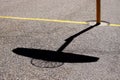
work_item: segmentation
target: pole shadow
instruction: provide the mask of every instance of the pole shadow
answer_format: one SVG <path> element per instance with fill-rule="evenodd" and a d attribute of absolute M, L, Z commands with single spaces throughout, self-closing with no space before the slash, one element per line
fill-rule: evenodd
<path fill-rule="evenodd" d="M 32 58 L 34 59 L 47 61 L 50 62 L 48 61 L 52 62 L 56 62 L 67 63 L 84 63 L 95 62 L 99 60 L 99 58 L 97 57 L 84 55 L 80 55 L 71 53 L 68 53 L 62 52 L 73 40 L 74 39 L 78 36 L 86 32 L 95 27 L 99 25 L 100 24 L 96 24 L 94 25 L 89 27 L 73 35 L 66 39 L 64 44 L 56 51 L 46 50 L 37 49 L 27 48 L 18 48 L 11 50 L 18 55 L 19 55 Z"/>

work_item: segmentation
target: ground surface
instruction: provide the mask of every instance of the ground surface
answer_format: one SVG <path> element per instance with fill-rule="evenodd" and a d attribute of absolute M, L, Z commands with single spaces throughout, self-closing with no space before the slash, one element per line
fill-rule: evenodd
<path fill-rule="evenodd" d="M 59 67 L 53 68 L 42 68 L 34 66 L 30 63 L 31 59 L 31 58 L 20 56 L 12 52 L 12 50 L 18 47 L 29 48 L 48 50 L 52 50 L 55 51 L 65 42 L 64 40 L 82 30 L 90 26 L 88 25 L 73 24 L 59 23 L 48 22 L 38 21 L 30 21 L 20 20 L 4 19 L 0 19 L 0 80 L 120 80 L 120 27 L 100 26 L 98 26 L 92 29 L 77 37 L 65 48 L 63 52 L 73 53 L 83 55 L 87 55 L 97 57 L 100 59 L 96 62 L 90 63 L 66 63 L 63 65 Z M 6 0 L 0 0 L 0 16 L 7 16 L 28 17 L 41 18 L 58 19 L 71 20 L 80 21 L 84 21 L 95 20 L 95 0 L 10 0 L 12 1 Z M 112 23 L 120 23 L 120 9 L 118 9 L 120 1 L 120 0 L 102 0 L 102 20 Z"/>

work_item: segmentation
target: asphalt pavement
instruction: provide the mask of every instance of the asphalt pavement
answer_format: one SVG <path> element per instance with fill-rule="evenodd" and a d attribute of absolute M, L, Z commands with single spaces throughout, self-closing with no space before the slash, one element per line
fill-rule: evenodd
<path fill-rule="evenodd" d="M 65 20 L 85 22 L 95 20 L 96 16 L 95 17 L 96 11 L 96 0 L 9 0 L 0 0 L 0 16 L 4 16 L 3 18 L 0 18 L 0 80 L 120 80 L 120 35 L 119 37 L 120 31 L 120 26 L 98 26 L 100 25 L 91 26 L 87 24 L 82 24 L 62 23 L 46 21 L 34 20 L 36 19 L 46 19 Z M 119 6 L 120 0 L 102 0 L 102 20 L 112 24 L 120 24 L 120 11 Z M 20 17 L 19 19 L 5 18 L 5 16 Z M 31 21 L 30 18 L 35 18 Z M 29 18 L 25 20 L 23 18 Z"/>

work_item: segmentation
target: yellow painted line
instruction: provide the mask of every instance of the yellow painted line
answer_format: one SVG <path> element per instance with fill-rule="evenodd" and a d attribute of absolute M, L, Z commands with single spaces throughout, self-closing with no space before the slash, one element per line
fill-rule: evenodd
<path fill-rule="evenodd" d="M 36 21 L 40 21 L 53 22 L 64 23 L 77 24 L 89 24 L 89 22 L 84 22 L 76 21 L 66 20 L 62 20 L 52 19 L 38 18 L 28 18 L 20 17 L 6 16 L 0 16 L 0 18 L 5 19 L 9 19 L 22 20 L 29 20 Z M 107 26 L 116 27 L 120 27 L 120 24 L 110 24 Z"/>
<path fill-rule="evenodd" d="M 120 27 L 120 24 L 109 24 L 109 26 L 114 27 Z"/>
<path fill-rule="evenodd" d="M 83 22 L 77 21 L 63 20 L 52 19 L 38 18 L 26 18 L 20 17 L 6 16 L 0 16 L 0 18 L 6 19 L 10 19 L 23 20 L 28 20 L 39 21 L 43 21 L 52 22 L 65 23 L 78 24 L 88 24 L 88 22 Z"/>

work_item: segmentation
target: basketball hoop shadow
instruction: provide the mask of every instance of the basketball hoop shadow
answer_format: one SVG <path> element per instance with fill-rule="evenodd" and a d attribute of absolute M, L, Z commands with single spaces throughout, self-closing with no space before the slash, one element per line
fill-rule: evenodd
<path fill-rule="evenodd" d="M 53 68 L 58 67 L 62 65 L 64 64 L 62 63 L 82 63 L 95 62 L 99 60 L 99 59 L 100 58 L 91 56 L 83 55 L 82 55 L 70 53 L 61 52 L 72 42 L 72 40 L 81 34 L 95 27 L 96 26 L 100 25 L 98 24 L 93 25 L 95 26 L 91 26 L 87 28 L 72 36 L 65 40 L 66 41 L 57 51 L 45 50 L 38 49 L 26 48 L 17 48 L 12 50 L 13 52 L 19 55 L 27 57 L 33 58 L 31 61 L 32 64 L 38 67 L 45 68 Z"/>

